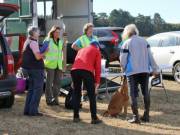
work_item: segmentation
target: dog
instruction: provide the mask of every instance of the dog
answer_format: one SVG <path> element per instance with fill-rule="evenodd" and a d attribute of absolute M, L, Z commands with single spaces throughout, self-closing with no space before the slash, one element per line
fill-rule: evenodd
<path fill-rule="evenodd" d="M 122 114 L 123 108 L 124 110 L 123 114 L 126 118 L 127 114 L 127 109 L 129 102 L 128 90 L 127 81 L 125 77 L 124 76 L 122 87 L 118 89 L 112 97 L 108 106 L 107 112 L 106 110 L 103 114 L 104 117 L 112 116 L 113 117 L 117 117 L 121 112 Z"/>

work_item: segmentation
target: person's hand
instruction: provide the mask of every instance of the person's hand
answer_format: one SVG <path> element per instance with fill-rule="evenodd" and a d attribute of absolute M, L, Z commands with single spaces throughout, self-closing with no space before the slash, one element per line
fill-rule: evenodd
<path fill-rule="evenodd" d="M 95 87 L 95 92 L 96 96 L 98 93 L 98 89 L 100 85 L 101 84 L 97 84 L 96 82 Z"/>
<path fill-rule="evenodd" d="M 43 54 L 46 54 L 49 50 L 49 45 L 46 50 Z"/>
<path fill-rule="evenodd" d="M 151 74 L 155 77 L 157 77 L 160 73 L 155 71 Z"/>

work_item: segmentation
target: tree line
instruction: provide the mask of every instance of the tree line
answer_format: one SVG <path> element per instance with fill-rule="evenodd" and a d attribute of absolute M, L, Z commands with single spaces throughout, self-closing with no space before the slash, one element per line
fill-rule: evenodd
<path fill-rule="evenodd" d="M 137 14 L 139 15 L 135 17 L 131 15 L 128 11 L 125 11 L 121 9 L 117 10 L 118 9 L 115 9 L 111 11 L 110 15 L 106 15 L 108 14 L 104 12 L 96 14 L 97 13 L 93 13 L 93 20 L 95 27 L 104 27 L 111 26 L 124 27 L 128 24 L 135 23 L 138 28 L 141 36 L 149 36 L 154 34 L 157 33 L 171 31 L 179 31 L 180 29 L 180 24 L 176 24 L 166 23 L 164 19 L 161 17 L 159 13 L 155 13 L 152 19 L 150 16 L 145 16 L 141 14 Z"/>

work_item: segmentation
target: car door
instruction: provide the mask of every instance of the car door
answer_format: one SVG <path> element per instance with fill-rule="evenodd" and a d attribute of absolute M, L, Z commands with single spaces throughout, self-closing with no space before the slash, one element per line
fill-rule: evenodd
<path fill-rule="evenodd" d="M 173 35 L 168 35 L 164 36 L 161 40 L 161 45 L 159 51 L 159 55 L 160 53 L 158 60 L 158 64 L 161 65 L 169 65 L 170 63 L 171 58 L 172 58 L 176 51 L 177 46 L 176 45 L 176 37 Z"/>
<path fill-rule="evenodd" d="M 176 37 L 172 35 L 163 35 L 165 34 L 158 36 L 154 39 L 156 43 L 155 45 L 151 47 L 152 53 L 158 65 L 165 65 L 169 64 L 169 63 L 175 52 L 176 48 Z"/>
<path fill-rule="evenodd" d="M 4 23 L 3 25 L 3 20 L 15 12 L 17 12 L 19 8 L 17 5 L 12 4 L 0 3 L 0 15 L 1 31 L 2 35 L 4 30 L 3 31 L 4 26 L 3 28 Z M 11 50 L 14 58 L 15 63 L 18 63 L 19 55 L 19 42 L 18 38 L 20 37 L 10 36 L 6 38 L 7 42 L 5 42 L 6 45 L 4 46 L 8 46 Z"/>
<path fill-rule="evenodd" d="M 159 60 L 160 62 L 159 57 L 161 54 L 159 52 L 161 48 L 160 44 L 161 46 L 161 40 L 158 35 L 154 35 L 156 36 L 153 36 L 147 39 L 148 44 L 150 45 L 152 54 L 157 64 L 159 64 Z"/>

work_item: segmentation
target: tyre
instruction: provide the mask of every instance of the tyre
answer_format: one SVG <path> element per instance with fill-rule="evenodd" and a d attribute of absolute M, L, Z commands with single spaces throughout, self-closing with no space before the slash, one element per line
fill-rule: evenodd
<path fill-rule="evenodd" d="M 15 99 L 13 91 L 12 93 L 11 91 L 11 95 L 8 97 L 2 99 L 1 106 L 0 108 L 11 108 L 14 103 L 14 99 Z"/>
<path fill-rule="evenodd" d="M 180 62 L 179 62 L 175 64 L 173 70 L 173 76 L 176 82 L 180 83 Z"/>

